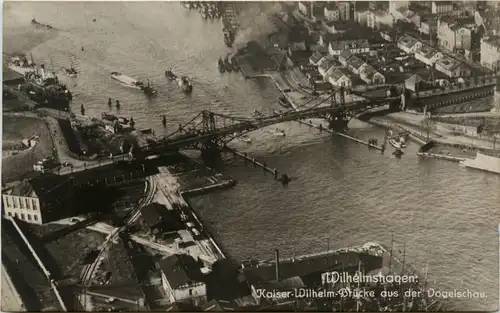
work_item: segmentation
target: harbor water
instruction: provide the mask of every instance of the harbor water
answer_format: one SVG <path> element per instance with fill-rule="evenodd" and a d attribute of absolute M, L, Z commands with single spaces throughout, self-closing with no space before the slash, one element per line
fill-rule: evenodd
<path fill-rule="evenodd" d="M 401 255 L 406 242 L 406 261 L 423 273 L 427 262 L 429 284 L 444 291 L 462 290 L 485 291 L 487 299 L 460 299 L 449 303 L 453 310 L 498 310 L 498 250 L 497 225 L 500 220 L 500 176 L 459 167 L 456 163 L 416 157 L 418 146 L 411 142 L 401 159 L 393 158 L 391 148 L 384 154 L 343 138 L 333 136 L 297 123 L 276 125 L 287 133 L 285 137 L 277 136 L 265 129 L 250 134 L 252 144 L 235 142 L 235 147 L 288 175 L 293 180 L 285 188 L 261 170 L 229 156 L 223 171 L 239 181 L 235 188 L 192 199 L 191 203 L 228 254 L 237 260 L 272 258 L 274 249 L 278 248 L 283 256 L 299 255 L 372 241 L 390 246 L 393 233 L 396 252 Z M 83 103 L 88 116 L 97 116 L 106 111 L 134 118 L 137 127 L 155 128 L 157 135 L 175 131 L 179 124 L 189 120 L 204 109 L 239 116 L 250 116 L 254 109 L 267 113 L 279 108 L 277 104 L 278 93 L 270 81 L 245 80 L 238 74 L 219 73 L 216 68 L 218 58 L 232 51 L 224 45 L 221 21 L 205 21 L 195 12 L 187 10 L 178 3 L 62 2 L 9 2 L 4 5 L 4 51 L 15 49 L 16 43 L 32 36 L 38 40 L 50 31 L 32 29 L 30 23 L 32 17 L 57 29 L 56 34 L 30 48 L 35 61 L 55 70 L 63 78 L 74 95 L 72 110 L 77 113 Z M 141 80 L 149 79 L 158 91 L 158 97 L 148 101 L 139 91 L 121 86 L 109 77 L 113 70 Z M 193 94 L 187 96 L 174 84 L 165 79 L 164 71 L 170 68 L 178 75 L 188 75 L 194 82 Z M 351 134 L 365 139 L 376 138 L 381 142 L 385 131 L 353 121 L 351 125 Z M 65 77 L 60 68 L 74 66 L 79 74 L 76 78 Z M 121 100 L 120 112 L 107 106 L 108 97 Z M 161 115 L 167 116 L 167 130 L 162 127 Z"/>

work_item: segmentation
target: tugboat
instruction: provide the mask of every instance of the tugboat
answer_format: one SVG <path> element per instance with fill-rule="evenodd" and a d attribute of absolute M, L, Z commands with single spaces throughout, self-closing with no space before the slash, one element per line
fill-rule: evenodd
<path fill-rule="evenodd" d="M 186 94 L 190 94 L 192 92 L 193 88 L 192 83 L 188 77 L 186 76 L 179 77 L 172 72 L 172 70 L 166 70 L 165 73 L 166 78 L 171 81 L 176 81 L 179 87 L 183 89 L 183 90 Z"/>
<path fill-rule="evenodd" d="M 219 58 L 218 63 L 218 69 L 220 73 L 224 73 L 225 71 L 224 60 L 223 62 L 222 58 Z"/>
<path fill-rule="evenodd" d="M 29 72 L 33 72 L 37 70 L 36 66 L 31 55 L 30 59 L 23 55 L 18 55 L 20 56 L 15 56 L 10 59 L 11 60 L 7 62 L 7 68 L 8 68 L 24 76 L 25 74 Z"/>
<path fill-rule="evenodd" d="M 146 95 L 150 97 L 155 96 L 156 96 L 157 92 L 156 90 L 151 87 L 149 80 L 147 80 L 147 84 L 146 85 L 141 87 L 141 89 Z"/>
<path fill-rule="evenodd" d="M 283 107 L 288 109 L 292 107 L 288 99 L 284 96 L 280 96 L 279 99 L 279 104 Z"/>

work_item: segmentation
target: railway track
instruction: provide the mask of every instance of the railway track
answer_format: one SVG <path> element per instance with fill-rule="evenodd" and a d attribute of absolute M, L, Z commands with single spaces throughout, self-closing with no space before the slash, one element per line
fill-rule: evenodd
<path fill-rule="evenodd" d="M 140 216 L 142 208 L 153 201 L 157 189 L 155 180 L 148 177 L 146 183 L 145 190 L 146 188 L 145 196 L 137 205 L 127 218 L 124 226 L 114 229 L 106 238 L 99 248 L 99 252 L 94 262 L 86 266 L 82 274 L 81 284 L 85 286 L 90 286 L 91 281 L 104 258 L 104 254 L 108 251 L 111 242 L 115 241 L 118 237 L 120 233 L 128 229 Z M 82 305 L 84 310 L 91 311 L 94 309 L 91 301 L 88 295 L 84 293 L 79 296 L 79 300 Z"/>

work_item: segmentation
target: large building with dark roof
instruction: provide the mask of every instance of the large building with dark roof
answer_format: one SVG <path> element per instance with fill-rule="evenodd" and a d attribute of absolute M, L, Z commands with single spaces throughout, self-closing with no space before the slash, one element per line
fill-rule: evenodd
<path fill-rule="evenodd" d="M 175 302 L 188 303 L 196 306 L 200 306 L 207 302 L 207 291 L 202 272 L 200 266 L 193 257 L 186 255 L 173 255 L 160 260 L 158 263 L 161 270 L 162 285 L 171 303 Z"/>

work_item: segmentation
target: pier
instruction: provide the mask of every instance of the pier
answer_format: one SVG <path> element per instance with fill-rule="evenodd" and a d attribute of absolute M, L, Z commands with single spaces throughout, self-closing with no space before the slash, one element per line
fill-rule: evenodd
<path fill-rule="evenodd" d="M 417 155 L 420 156 L 431 158 L 446 160 L 454 162 L 460 162 L 466 160 L 466 158 L 456 157 L 456 156 L 440 154 L 424 152 L 418 152 Z"/>
<path fill-rule="evenodd" d="M 238 156 L 244 159 L 245 163 L 249 162 L 253 164 L 254 166 L 259 167 L 263 169 L 264 173 L 267 172 L 272 174 L 275 180 L 279 180 L 278 173 L 279 175 L 278 169 L 269 167 L 266 163 L 262 163 L 258 161 L 254 158 L 250 158 L 247 153 L 242 153 L 237 151 L 236 149 L 225 146 L 223 149 L 230 153 L 231 153 L 235 156 Z M 282 174 L 285 175 L 287 174 Z"/>

